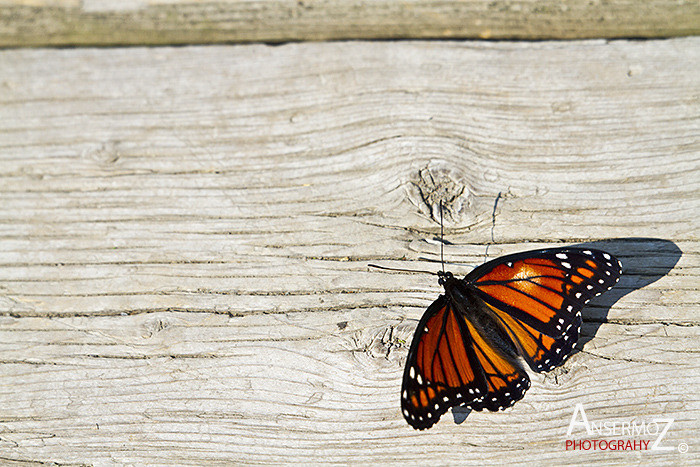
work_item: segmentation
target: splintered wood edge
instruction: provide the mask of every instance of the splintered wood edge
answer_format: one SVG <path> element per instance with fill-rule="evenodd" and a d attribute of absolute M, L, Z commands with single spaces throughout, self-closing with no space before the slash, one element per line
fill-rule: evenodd
<path fill-rule="evenodd" d="M 660 0 L 653 2 L 631 2 L 624 0 L 589 2 L 577 0 L 499 0 L 495 1 L 467 0 L 458 2 L 408 1 L 369 2 L 360 0 L 305 1 L 215 1 L 203 2 L 187 0 L 148 1 L 58 0 L 4 0 L 0 5 L 0 47 L 88 45 L 203 44 L 209 43 L 307 41 L 355 39 L 524 39 L 651 38 L 694 35 L 700 33 L 700 5 L 695 1 Z"/>

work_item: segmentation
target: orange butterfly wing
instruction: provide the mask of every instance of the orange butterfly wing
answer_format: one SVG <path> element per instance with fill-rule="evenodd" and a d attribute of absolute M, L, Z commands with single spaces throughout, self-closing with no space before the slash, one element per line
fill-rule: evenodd
<path fill-rule="evenodd" d="M 497 316 L 506 332 L 517 347 L 521 356 L 525 359 L 530 367 L 534 370 L 540 372 L 548 371 L 561 364 L 571 351 L 577 341 L 582 321 L 580 317 L 576 317 L 573 323 L 565 330 L 565 334 L 557 339 L 552 338 L 538 331 L 524 323 L 513 318 L 506 313 L 487 304 L 495 316 Z"/>
<path fill-rule="evenodd" d="M 482 299 L 491 306 L 502 310 L 544 334 L 554 338 L 561 337 L 583 306 L 590 298 L 610 289 L 617 281 L 621 274 L 621 265 L 618 260 L 607 253 L 598 250 L 577 248 L 548 249 L 505 256 L 489 262 L 477 268 L 466 277 L 465 281 L 473 285 Z"/>
<path fill-rule="evenodd" d="M 465 320 L 471 334 L 475 351 L 479 360 L 479 364 L 486 377 L 487 384 L 485 397 L 463 404 L 479 412 L 485 408 L 491 411 L 502 410 L 513 405 L 517 401 L 521 399 L 530 386 L 530 379 L 514 358 L 499 347 L 495 346 L 493 341 L 487 338 L 483 331 L 469 321 Z"/>
<path fill-rule="evenodd" d="M 418 429 L 430 428 L 450 407 L 458 405 L 472 406 L 479 410 L 484 407 L 497 410 L 511 405 L 522 397 L 529 386 L 529 379 L 513 357 L 492 345 L 480 329 L 458 312 L 448 298 L 441 295 L 427 310 L 418 326 L 408 357 L 403 379 L 401 402 L 403 415 L 410 425 Z"/>
<path fill-rule="evenodd" d="M 532 369 L 539 372 L 548 371 L 561 363 L 571 351 L 578 338 L 582 320 L 579 312 L 591 298 L 608 290 L 617 283 L 621 274 L 621 263 L 611 255 L 600 250 L 580 248 L 558 248 L 521 253 L 502 257 L 478 267 L 464 279 L 474 288 L 489 310 L 501 324 Z"/>

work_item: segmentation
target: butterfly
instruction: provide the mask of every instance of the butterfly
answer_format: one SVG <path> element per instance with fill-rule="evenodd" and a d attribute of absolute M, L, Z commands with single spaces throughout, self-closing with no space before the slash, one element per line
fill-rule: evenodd
<path fill-rule="evenodd" d="M 618 281 L 622 272 L 621 262 L 607 252 L 593 249 L 571 247 L 535 250 L 500 257 L 476 268 L 463 279 L 455 278 L 452 273 L 440 271 L 438 282 L 445 290 L 425 312 L 417 327 L 409 350 L 402 383 L 401 404 L 403 416 L 413 428 L 421 430 L 432 427 L 444 413 L 454 406 L 465 406 L 477 411 L 485 409 L 492 411 L 503 410 L 522 398 L 531 384 L 519 356 L 536 372 L 548 371 L 562 363 L 577 341 L 581 324 L 581 309 L 592 298 L 612 288 Z"/>

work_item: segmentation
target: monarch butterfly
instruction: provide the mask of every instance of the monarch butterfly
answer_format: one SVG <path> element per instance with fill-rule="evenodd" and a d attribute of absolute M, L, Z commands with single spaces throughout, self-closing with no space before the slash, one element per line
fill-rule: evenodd
<path fill-rule="evenodd" d="M 477 411 L 485 409 L 492 411 L 503 410 L 522 398 L 531 383 L 517 356 L 521 356 L 535 372 L 548 371 L 563 362 L 577 341 L 582 320 L 580 310 L 592 298 L 608 290 L 617 283 L 622 272 L 621 262 L 608 253 L 593 249 L 571 247 L 535 250 L 500 257 L 476 268 L 463 279 L 456 279 L 451 272 L 440 271 L 438 282 L 445 290 L 425 312 L 417 327 L 408 353 L 401 390 L 402 415 L 413 428 L 421 430 L 429 428 L 452 407 L 462 405 Z"/>

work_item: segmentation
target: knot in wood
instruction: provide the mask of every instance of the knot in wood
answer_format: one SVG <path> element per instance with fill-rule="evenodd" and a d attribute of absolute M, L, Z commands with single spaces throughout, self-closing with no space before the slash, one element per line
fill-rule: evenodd
<path fill-rule="evenodd" d="M 416 203 L 421 211 L 432 218 L 435 222 L 439 223 L 441 218 L 440 213 L 440 202 L 443 207 L 443 223 L 448 224 L 454 224 L 462 222 L 469 209 L 471 194 L 466 182 L 466 177 L 457 169 L 444 164 L 431 164 L 419 170 L 412 184 L 415 188 L 414 193 Z"/>

